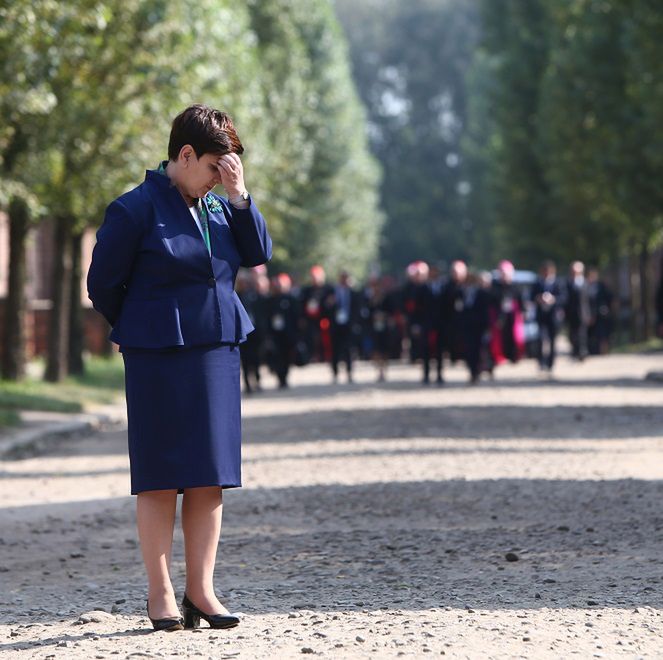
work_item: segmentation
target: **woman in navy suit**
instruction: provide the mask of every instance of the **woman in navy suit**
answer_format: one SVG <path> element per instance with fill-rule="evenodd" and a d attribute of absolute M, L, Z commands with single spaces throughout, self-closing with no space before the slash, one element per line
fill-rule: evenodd
<path fill-rule="evenodd" d="M 238 346 L 254 328 L 233 287 L 238 268 L 262 264 L 271 258 L 271 240 L 263 218 L 245 187 L 241 154 L 244 150 L 228 114 L 197 104 L 184 110 L 173 122 L 168 148 L 168 160 L 146 173 L 145 182 L 111 202 L 98 233 L 88 277 L 89 298 L 112 327 L 110 339 L 119 345 L 125 364 L 131 492 L 137 495 L 137 525 L 148 581 L 148 614 L 155 629 L 172 630 L 198 626 L 202 617 L 213 627 L 230 627 L 240 622 L 215 597 L 213 574 L 222 516 L 222 489 L 241 486 L 240 358 Z M 169 573 L 177 495 L 182 492 L 182 525 L 185 543 L 186 587 L 182 604 L 184 619 L 180 615 Z M 210 192 L 218 184 L 224 185 L 228 200 Z"/>

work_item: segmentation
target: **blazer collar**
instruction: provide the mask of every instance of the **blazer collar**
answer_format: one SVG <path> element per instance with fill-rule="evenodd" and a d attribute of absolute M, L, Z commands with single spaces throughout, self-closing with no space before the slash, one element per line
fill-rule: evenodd
<path fill-rule="evenodd" d="M 145 171 L 145 181 L 149 181 L 162 189 L 171 189 L 176 187 L 165 173 L 165 168 L 167 161 L 160 162 L 159 168 Z"/>
<path fill-rule="evenodd" d="M 165 173 L 165 167 L 169 161 L 162 161 L 159 165 L 157 169 L 150 170 L 146 170 L 145 175 L 145 181 L 149 181 L 162 190 L 175 191 L 181 196 L 175 185 L 171 181 L 171 180 Z M 209 218 L 214 214 L 219 214 L 223 215 L 223 207 L 220 201 L 209 193 L 204 198 L 198 200 L 204 206 Z"/>

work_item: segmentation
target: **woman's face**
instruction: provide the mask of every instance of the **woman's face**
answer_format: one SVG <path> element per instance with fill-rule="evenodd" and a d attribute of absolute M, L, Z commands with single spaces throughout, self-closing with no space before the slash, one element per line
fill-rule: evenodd
<path fill-rule="evenodd" d="M 185 189 L 189 196 L 193 198 L 202 198 L 217 185 L 221 183 L 221 175 L 217 165 L 220 155 L 208 153 L 204 154 L 199 158 L 197 158 L 195 152 L 192 148 L 190 151 L 183 151 L 180 157 L 182 161 L 179 175 L 180 183 Z"/>

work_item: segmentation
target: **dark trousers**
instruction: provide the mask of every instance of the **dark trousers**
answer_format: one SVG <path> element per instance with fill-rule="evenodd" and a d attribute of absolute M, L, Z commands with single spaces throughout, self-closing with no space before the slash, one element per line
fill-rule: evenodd
<path fill-rule="evenodd" d="M 442 379 L 444 353 L 446 349 L 446 338 L 442 331 L 438 329 L 436 334 L 433 359 L 435 360 L 437 381 L 441 381 Z"/>
<path fill-rule="evenodd" d="M 322 345 L 322 340 L 318 319 L 307 319 L 305 328 L 305 340 L 309 353 L 310 361 L 314 362 L 319 361 L 324 361 L 324 353 Z"/>
<path fill-rule="evenodd" d="M 346 324 L 337 324 L 332 327 L 331 333 L 332 347 L 332 370 L 335 377 L 338 373 L 339 362 L 343 361 L 346 363 L 347 373 L 351 375 L 352 369 L 352 340 L 350 323 Z"/>
<path fill-rule="evenodd" d="M 588 355 L 587 336 L 587 324 L 580 322 L 569 322 L 569 338 L 572 348 L 572 357 L 583 360 Z"/>
<path fill-rule="evenodd" d="M 269 363 L 271 368 L 277 377 L 281 388 L 287 387 L 287 382 L 290 365 L 292 342 L 288 334 L 284 333 L 273 333 L 270 344 L 269 359 Z"/>
<path fill-rule="evenodd" d="M 411 361 L 415 362 L 420 358 L 422 362 L 423 372 L 423 378 L 424 382 L 429 382 L 430 374 L 430 365 L 431 355 L 429 339 L 429 328 L 425 325 L 413 325 L 410 329 L 410 338 L 411 346 L 410 351 Z"/>
<path fill-rule="evenodd" d="M 260 350 L 262 341 L 255 331 L 248 335 L 247 339 L 244 343 L 240 344 L 240 351 L 242 370 L 246 391 L 250 392 L 253 388 L 253 385 L 259 387 L 260 383 Z"/>
<path fill-rule="evenodd" d="M 483 333 L 474 329 L 468 331 L 466 337 L 465 359 L 469 370 L 472 381 L 476 382 L 479 378 L 481 371 L 481 362 L 483 343 Z"/>
<path fill-rule="evenodd" d="M 556 346 L 557 324 L 553 315 L 545 315 L 538 318 L 539 332 L 539 336 L 537 349 L 539 364 L 541 368 L 546 368 L 550 371 L 553 367 L 556 356 Z"/>
<path fill-rule="evenodd" d="M 429 338 L 428 330 L 424 330 L 421 339 L 421 355 L 423 370 L 423 382 L 429 382 L 430 378 L 430 359 L 431 361 Z"/>

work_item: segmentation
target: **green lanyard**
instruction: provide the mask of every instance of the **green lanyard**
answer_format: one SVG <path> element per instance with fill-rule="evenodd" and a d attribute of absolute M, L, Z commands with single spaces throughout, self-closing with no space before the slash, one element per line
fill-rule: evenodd
<path fill-rule="evenodd" d="M 211 255 L 211 245 L 209 228 L 208 213 L 206 208 L 201 198 L 196 199 L 195 208 L 201 223 L 204 241 L 206 245 L 209 254 Z M 165 171 L 164 162 L 160 162 L 157 172 L 162 175 L 167 176 Z"/>

